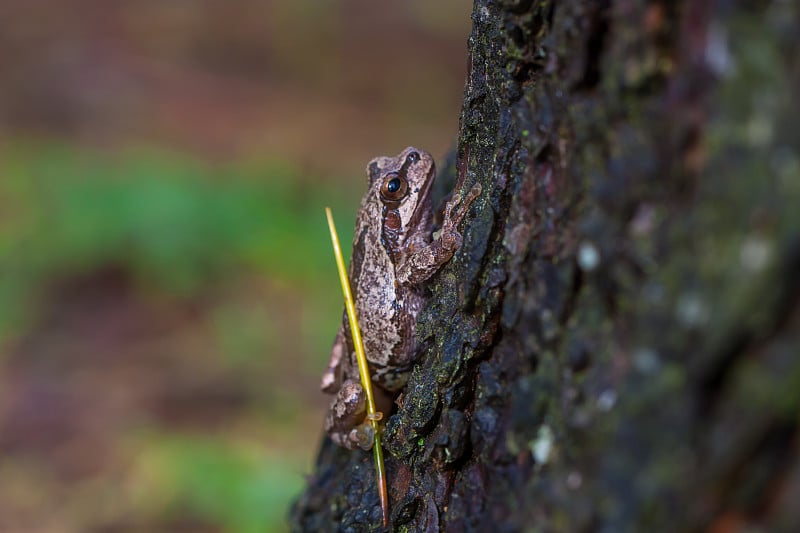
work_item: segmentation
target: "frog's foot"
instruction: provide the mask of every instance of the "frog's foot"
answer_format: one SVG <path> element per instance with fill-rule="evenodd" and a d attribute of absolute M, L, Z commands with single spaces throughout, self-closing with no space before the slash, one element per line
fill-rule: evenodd
<path fill-rule="evenodd" d="M 462 245 L 462 236 L 457 227 L 463 219 L 474 200 L 480 195 L 482 188 L 480 183 L 476 183 L 462 200 L 461 194 L 457 193 L 447 202 L 444 212 L 444 219 L 442 225 L 440 236 L 443 249 L 451 251 L 457 250 Z"/>
<path fill-rule="evenodd" d="M 462 220 L 466 214 L 469 208 L 476 198 L 480 195 L 482 188 L 481 183 L 475 183 L 463 200 L 460 193 L 456 193 L 447 203 L 445 209 L 445 216 L 442 227 L 451 232 L 455 232 L 458 225 Z"/>
<path fill-rule="evenodd" d="M 376 431 L 372 422 L 381 420 L 383 417 L 383 413 L 377 412 L 372 415 L 368 414 L 364 422 L 353 428 L 348 436 L 349 440 L 365 451 L 370 450 L 374 444 Z"/>
<path fill-rule="evenodd" d="M 366 415 L 365 393 L 360 383 L 348 380 L 343 383 L 331 404 L 324 425 L 326 431 L 336 444 L 352 449 L 360 445 L 361 435 L 352 435 L 356 428 L 364 422 Z"/>
<path fill-rule="evenodd" d="M 368 451 L 373 447 L 375 435 L 375 430 L 371 423 L 367 421 L 353 428 L 348 436 L 349 440 L 365 451 Z"/>

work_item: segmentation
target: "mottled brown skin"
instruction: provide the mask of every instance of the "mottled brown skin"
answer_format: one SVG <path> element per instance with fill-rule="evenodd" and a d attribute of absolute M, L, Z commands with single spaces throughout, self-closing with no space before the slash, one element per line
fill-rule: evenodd
<path fill-rule="evenodd" d="M 426 297 L 422 284 L 450 259 L 461 245 L 462 237 L 457 228 L 470 205 L 480 193 L 480 185 L 475 185 L 462 203 L 459 195 L 455 195 L 447 205 L 440 235 L 436 240 L 432 239 L 433 213 L 431 188 L 435 175 L 434 160 L 427 152 L 409 146 L 396 157 L 378 157 L 370 162 L 367 169 L 369 184 L 358 211 L 349 276 L 379 411 L 389 412 L 394 395 L 405 385 L 416 351 L 415 324 Z M 335 394 L 324 427 L 335 443 L 352 449 L 358 446 L 367 449 L 372 446 L 372 437 L 367 430 L 365 400 L 347 318 L 345 313 L 332 349 L 329 366 L 322 379 L 322 391 Z"/>

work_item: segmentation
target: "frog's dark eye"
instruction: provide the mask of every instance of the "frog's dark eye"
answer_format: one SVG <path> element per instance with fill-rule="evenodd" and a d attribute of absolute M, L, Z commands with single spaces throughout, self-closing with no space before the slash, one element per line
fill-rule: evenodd
<path fill-rule="evenodd" d="M 420 159 L 420 155 L 416 152 L 412 152 L 407 155 L 406 159 L 406 163 L 408 164 L 412 164 L 418 162 Z"/>
<path fill-rule="evenodd" d="M 384 180 L 381 186 L 380 193 L 383 200 L 391 202 L 398 201 L 405 197 L 408 191 L 408 184 L 406 179 L 396 174 L 390 174 L 384 178 Z"/>

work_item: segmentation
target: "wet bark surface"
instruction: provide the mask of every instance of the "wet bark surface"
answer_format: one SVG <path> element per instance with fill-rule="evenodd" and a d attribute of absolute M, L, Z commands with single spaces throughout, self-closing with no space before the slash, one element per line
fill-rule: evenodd
<path fill-rule="evenodd" d="M 466 218 L 464 246 L 431 283 L 432 300 L 419 320 L 418 333 L 424 348 L 384 433 L 394 531 L 410 531 L 736 531 L 745 526 L 796 531 L 800 519 L 793 507 L 800 499 L 798 428 L 800 405 L 800 114 L 794 99 L 800 84 L 800 7 L 789 1 L 477 1 L 469 45 L 470 64 L 453 173 L 464 190 L 478 180 L 484 191 Z M 381 522 L 371 453 L 345 451 L 324 440 L 308 488 L 291 510 L 291 528 L 300 531 L 379 531 Z"/>

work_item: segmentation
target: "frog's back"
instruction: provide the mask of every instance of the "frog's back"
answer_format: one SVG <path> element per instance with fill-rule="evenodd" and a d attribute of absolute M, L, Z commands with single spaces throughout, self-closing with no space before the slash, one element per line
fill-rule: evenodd
<path fill-rule="evenodd" d="M 398 390 L 404 385 L 407 371 L 413 359 L 415 344 L 414 328 L 416 312 L 409 314 L 409 310 L 416 311 L 423 303 L 416 290 L 406 287 L 398 287 L 395 281 L 395 266 L 381 242 L 380 227 L 359 221 L 357 225 L 350 271 L 351 284 L 366 354 L 376 384 L 388 390 Z M 361 215 L 381 215 L 362 210 Z M 356 368 L 356 361 L 350 360 L 351 367 Z M 352 345 L 352 340 L 348 338 L 348 344 Z M 351 349 L 351 359 L 355 355 Z"/>

